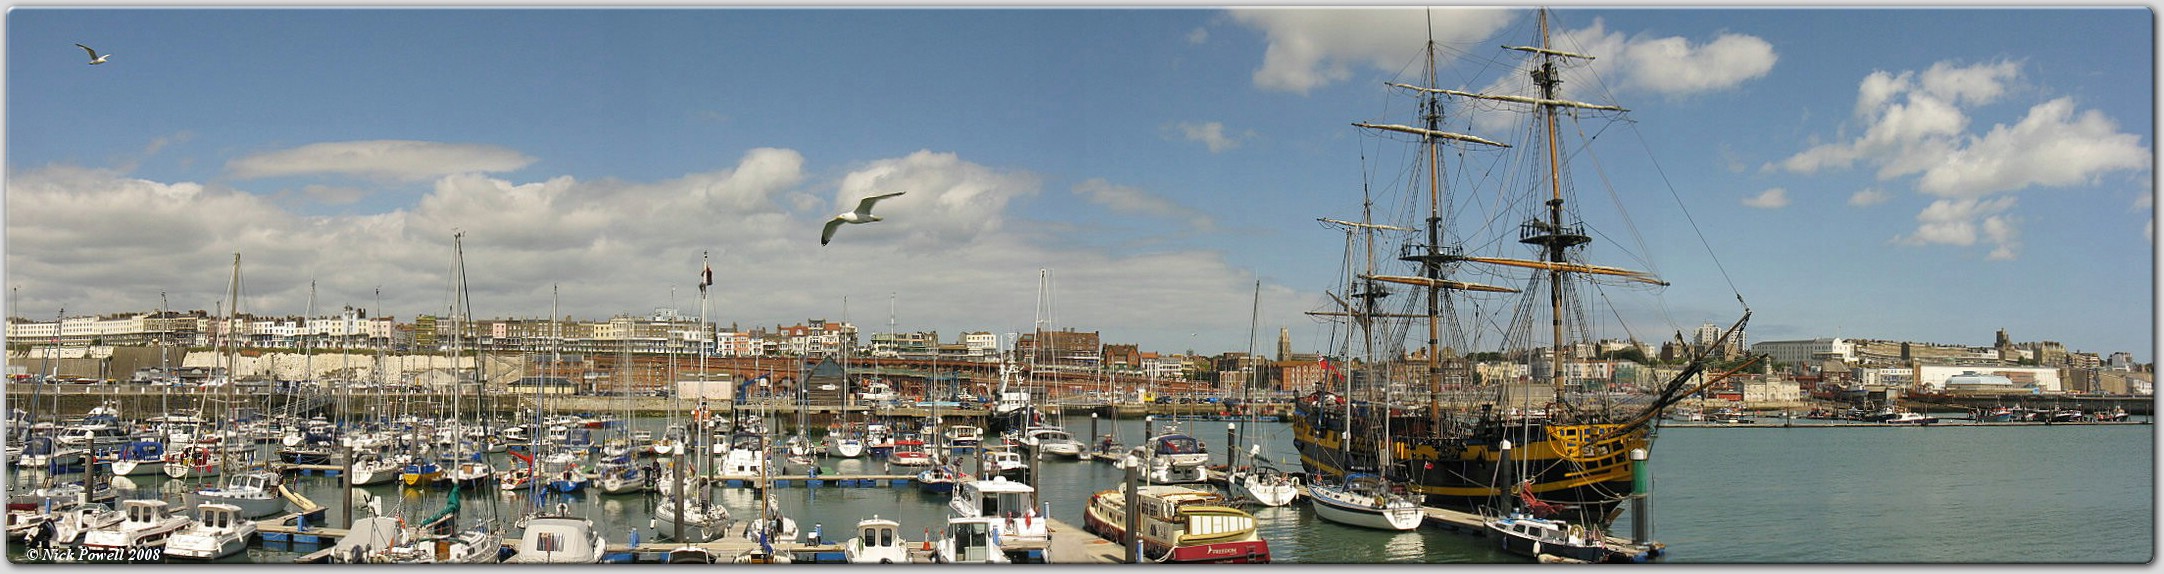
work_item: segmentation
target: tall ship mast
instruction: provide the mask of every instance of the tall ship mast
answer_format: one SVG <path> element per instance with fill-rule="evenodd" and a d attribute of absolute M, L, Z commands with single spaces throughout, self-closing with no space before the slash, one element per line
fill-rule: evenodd
<path fill-rule="evenodd" d="M 1502 46 L 1525 62 L 1511 73 L 1516 79 L 1479 92 L 1442 88 L 1436 73 L 1439 43 L 1428 41 L 1420 84 L 1388 82 L 1389 91 L 1413 98 L 1413 122 L 1382 120 L 1353 123 L 1364 134 L 1416 146 L 1404 175 L 1399 226 L 1369 221 L 1364 196 L 1362 223 L 1322 220 L 1360 231 L 1371 254 L 1377 242 L 1400 241 L 1397 260 L 1412 269 L 1394 274 L 1369 262 L 1346 265 L 1345 298 L 1332 294 L 1333 306 L 1309 314 L 1344 321 L 1380 346 L 1358 361 L 1330 360 L 1354 368 L 1330 370 L 1298 404 L 1293 433 L 1304 471 L 1321 481 L 1369 471 L 1408 488 L 1430 506 L 1476 513 L 1506 509 L 1521 501 L 1537 501 L 1581 524 L 1610 525 L 1632 491 L 1631 451 L 1651 448 L 1656 412 L 1726 376 L 1706 374 L 1708 355 L 1700 350 L 1661 377 L 1647 365 L 1600 359 L 1591 344 L 1599 334 L 1661 337 L 1614 324 L 1626 314 L 1587 308 L 1593 304 L 1621 306 L 1631 291 L 1658 291 L 1669 284 L 1653 273 L 1593 264 L 1595 239 L 1619 236 L 1589 231 L 1572 183 L 1571 157 L 1591 156 L 1589 143 L 1564 143 L 1564 134 L 1599 134 L 1579 122 L 1606 123 L 1628 112 L 1622 107 L 1566 99 L 1561 90 L 1565 79 L 1594 57 L 1551 47 L 1547 11 L 1540 10 L 1537 46 Z M 1474 135 L 1496 113 L 1523 123 L 1513 136 Z M 1748 307 L 1714 347 L 1726 344 L 1750 317 Z M 1411 286 L 1408 297 L 1394 297 L 1386 285 Z M 1650 262 L 1628 246 L 1603 246 Z M 1618 209 L 1637 198 L 1613 194 Z"/>

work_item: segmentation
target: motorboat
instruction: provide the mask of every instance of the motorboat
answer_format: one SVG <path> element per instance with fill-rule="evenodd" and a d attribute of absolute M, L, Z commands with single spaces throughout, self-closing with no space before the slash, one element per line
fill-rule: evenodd
<path fill-rule="evenodd" d="M 125 513 L 102 503 L 85 502 L 42 515 L 54 522 L 54 537 L 49 543 L 56 546 L 71 546 L 81 543 L 82 535 L 92 530 L 111 527 L 126 519 Z"/>
<path fill-rule="evenodd" d="M 954 455 L 969 454 L 976 452 L 983 439 L 983 432 L 979 427 L 967 425 L 956 425 L 947 427 L 941 436 L 943 440 L 943 447 L 950 456 Z"/>
<path fill-rule="evenodd" d="M 258 530 L 258 523 L 242 515 L 242 507 L 225 503 L 204 503 L 196 506 L 196 517 L 192 524 L 173 535 L 167 540 L 166 555 L 175 557 L 205 560 L 214 560 L 243 552 Z"/>
<path fill-rule="evenodd" d="M 925 451 L 923 442 L 915 439 L 900 439 L 893 442 L 892 450 L 888 457 L 888 463 L 894 466 L 900 466 L 911 467 L 932 465 L 932 461 L 929 453 Z"/>
<path fill-rule="evenodd" d="M 170 537 L 189 525 L 191 519 L 174 513 L 166 501 L 153 499 L 131 499 L 121 501 L 121 511 L 126 515 L 122 521 L 107 527 L 90 530 L 84 533 L 82 543 L 84 547 L 99 550 L 116 550 L 134 547 L 163 546 Z"/>
<path fill-rule="evenodd" d="M 1033 427 L 1025 431 L 1020 441 L 1043 454 L 1073 457 L 1082 454 L 1084 447 L 1079 441 L 1075 440 L 1070 432 L 1057 427 Z"/>
<path fill-rule="evenodd" d="M 204 488 L 196 491 L 195 495 L 199 503 L 226 503 L 236 506 L 243 518 L 254 519 L 284 512 L 287 500 L 277 491 L 280 478 L 277 473 L 269 471 L 250 471 L 231 476 L 223 486 Z"/>
<path fill-rule="evenodd" d="M 1011 449 L 1004 449 L 988 450 L 988 459 L 985 463 L 985 471 L 994 476 L 1003 477 L 1013 480 L 1025 480 L 1030 469 L 1022 454 Z"/>
<path fill-rule="evenodd" d="M 899 523 L 893 520 L 880 518 L 876 513 L 871 518 L 860 520 L 854 529 L 859 535 L 844 542 L 844 553 L 849 563 L 911 563 L 912 559 L 905 540 L 899 534 Z"/>
<path fill-rule="evenodd" d="M 1539 517 L 1523 512 L 1512 512 L 1499 517 L 1491 518 L 1484 521 L 1490 535 L 1504 551 L 1547 561 L 1558 558 L 1562 561 L 1593 563 L 1609 561 L 1613 555 L 1599 532 L 1560 520 Z"/>
<path fill-rule="evenodd" d="M 607 541 L 590 520 L 557 514 L 531 517 L 525 520 L 516 553 L 503 561 L 509 563 L 590 564 L 600 562 Z"/>
<path fill-rule="evenodd" d="M 1174 431 L 1169 431 L 1149 439 L 1150 450 L 1147 460 L 1145 480 L 1157 484 L 1197 483 L 1206 481 L 1205 465 L 1209 463 L 1209 455 L 1205 446 L 1197 438 Z"/>
<path fill-rule="evenodd" d="M 987 480 L 970 480 L 957 483 L 948 508 L 957 516 L 999 518 L 1005 521 L 997 524 L 1002 541 L 1032 541 L 1049 543 L 1049 526 L 1039 510 L 1036 489 L 1024 483 L 1007 480 L 1003 477 L 994 477 Z"/>
<path fill-rule="evenodd" d="M 1011 562 L 999 545 L 994 534 L 1000 519 L 985 517 L 951 517 L 935 546 L 931 559 L 936 563 L 959 564 L 1005 564 Z"/>

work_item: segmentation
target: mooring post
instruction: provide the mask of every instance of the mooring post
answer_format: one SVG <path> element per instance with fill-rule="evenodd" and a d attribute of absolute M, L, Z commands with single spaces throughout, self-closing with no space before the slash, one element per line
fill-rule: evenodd
<path fill-rule="evenodd" d="M 1632 534 L 1634 543 L 1643 545 L 1651 541 L 1651 520 L 1649 498 L 1649 479 L 1646 468 L 1646 461 L 1648 457 L 1648 450 L 1641 448 L 1629 450 L 1633 478 L 1631 499 L 1632 503 L 1631 513 L 1633 517 L 1632 526 L 1633 530 Z"/>
<path fill-rule="evenodd" d="M 1228 478 L 1228 487 L 1230 484 L 1230 477 L 1237 469 L 1236 461 L 1238 453 L 1236 438 L 1237 423 L 1228 422 L 1226 429 L 1227 436 L 1226 447 L 1226 471 Z"/>
<path fill-rule="evenodd" d="M 1123 508 L 1125 540 L 1122 541 L 1126 551 L 1128 563 L 1141 563 L 1142 559 L 1139 517 L 1139 489 L 1142 460 L 1138 457 L 1129 455 L 1122 458 L 1126 464 L 1125 483 L 1126 490 Z"/>
<path fill-rule="evenodd" d="M 1098 423 L 1099 419 L 1098 412 L 1093 409 L 1090 413 L 1091 420 L 1090 425 L 1090 431 L 1088 448 L 1094 451 L 1096 443 L 1100 436 Z M 1092 453 L 1092 459 L 1095 453 Z"/>
<path fill-rule="evenodd" d="M 341 474 L 344 490 L 344 512 L 346 529 L 350 530 L 353 526 L 355 519 L 353 503 L 354 488 L 353 479 L 353 465 L 355 461 L 355 454 L 351 443 L 345 441 L 342 445 L 343 455 L 343 467 Z"/>

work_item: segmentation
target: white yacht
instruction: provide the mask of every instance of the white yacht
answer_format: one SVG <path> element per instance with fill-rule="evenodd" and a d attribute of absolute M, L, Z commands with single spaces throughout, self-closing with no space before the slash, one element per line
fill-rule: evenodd
<path fill-rule="evenodd" d="M 98 550 L 114 550 L 134 547 L 163 546 L 170 537 L 189 525 L 191 520 L 187 517 L 174 514 L 170 506 L 163 500 L 130 499 L 120 502 L 125 517 L 122 521 L 105 528 L 94 529 L 84 533 L 82 546 Z"/>
<path fill-rule="evenodd" d="M 166 553 L 170 556 L 206 560 L 214 560 L 243 552 L 258 530 L 257 522 L 242 516 L 240 507 L 224 503 L 203 503 L 196 506 L 197 513 L 193 523 L 172 536 L 167 542 Z"/>
<path fill-rule="evenodd" d="M 517 552 L 503 562 L 510 563 L 592 564 L 600 562 L 607 541 L 590 520 L 558 515 L 533 517 L 525 521 Z"/>
<path fill-rule="evenodd" d="M 898 522 L 874 515 L 870 518 L 861 520 L 855 525 L 858 536 L 847 541 L 844 546 L 844 553 L 850 563 L 908 563 L 912 561 L 904 538 L 900 535 Z"/>
<path fill-rule="evenodd" d="M 1049 526 L 1039 510 L 1036 490 L 1027 484 L 1008 480 L 1004 477 L 994 477 L 988 480 L 976 480 L 962 481 L 955 486 L 949 508 L 956 516 L 993 518 L 1002 520 L 994 523 L 1003 541 L 1028 540 L 1049 542 Z"/>

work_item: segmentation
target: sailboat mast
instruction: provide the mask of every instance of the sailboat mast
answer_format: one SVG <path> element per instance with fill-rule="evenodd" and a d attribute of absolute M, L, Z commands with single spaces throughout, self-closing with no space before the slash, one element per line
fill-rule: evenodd
<path fill-rule="evenodd" d="M 452 409 L 452 416 L 447 426 L 451 436 L 451 447 L 456 454 L 458 439 L 462 435 L 463 429 L 461 402 L 463 381 L 459 374 L 459 364 L 462 354 L 467 319 L 460 295 L 464 290 L 464 275 L 462 251 L 462 243 L 463 231 L 454 232 L 454 246 L 452 308 L 452 318 L 454 329 L 451 361 L 452 387 L 451 401 Z"/>
<path fill-rule="evenodd" d="M 1429 216 L 1426 221 L 1426 257 L 1421 259 L 1422 277 L 1437 281 L 1442 279 L 1441 239 L 1440 234 L 1442 201 L 1440 175 L 1442 169 L 1440 143 L 1436 135 L 1423 136 L 1428 159 Z M 1431 283 L 1426 287 L 1425 300 L 1427 324 L 1426 358 L 1430 392 L 1430 410 L 1439 420 L 1440 410 L 1436 403 L 1441 388 L 1442 370 L 1439 356 L 1440 304 L 1442 289 L 1438 283 Z M 1439 132 L 1442 113 L 1440 98 L 1432 94 L 1423 96 L 1422 115 L 1423 126 L 1431 133 Z M 1425 83 L 1430 86 L 1437 85 L 1435 62 L 1436 43 L 1430 38 L 1426 52 Z"/>
<path fill-rule="evenodd" d="M 232 411 L 238 403 L 237 392 L 238 381 L 237 364 L 237 349 L 232 339 L 232 331 L 236 329 L 239 303 L 238 292 L 241 279 L 240 268 L 241 254 L 236 251 L 229 289 L 229 299 L 232 303 L 229 309 L 228 334 L 226 338 L 227 376 L 227 399 L 226 403 L 227 419 L 233 421 L 221 428 L 228 430 L 238 430 L 237 412 Z M 227 450 L 216 457 L 219 462 L 220 484 L 224 483 L 228 468 L 231 464 L 226 455 L 233 451 Z M 228 443 L 220 442 L 221 449 Z"/>
<path fill-rule="evenodd" d="M 1551 354 L 1551 377 L 1556 395 L 1560 399 L 1565 390 L 1564 353 L 1563 270 L 1559 266 L 1549 269 L 1549 280 L 1552 339 Z M 1563 237 L 1562 210 L 1564 202 L 1561 196 L 1560 173 L 1560 158 L 1558 149 L 1555 104 L 1543 103 L 1537 107 L 1546 132 L 1551 198 L 1547 201 L 1549 226 L 1557 233 L 1558 238 Z M 1534 80 L 1541 90 L 1543 101 L 1554 101 L 1557 95 L 1556 91 L 1561 82 L 1554 65 L 1554 54 L 1542 51 L 1540 67 L 1532 73 Z M 1576 243 L 1558 240 L 1546 242 L 1547 260 L 1558 264 L 1565 262 L 1565 248 Z M 1539 14 L 1542 49 L 1550 48 L 1547 12 L 1543 9 Z"/>

